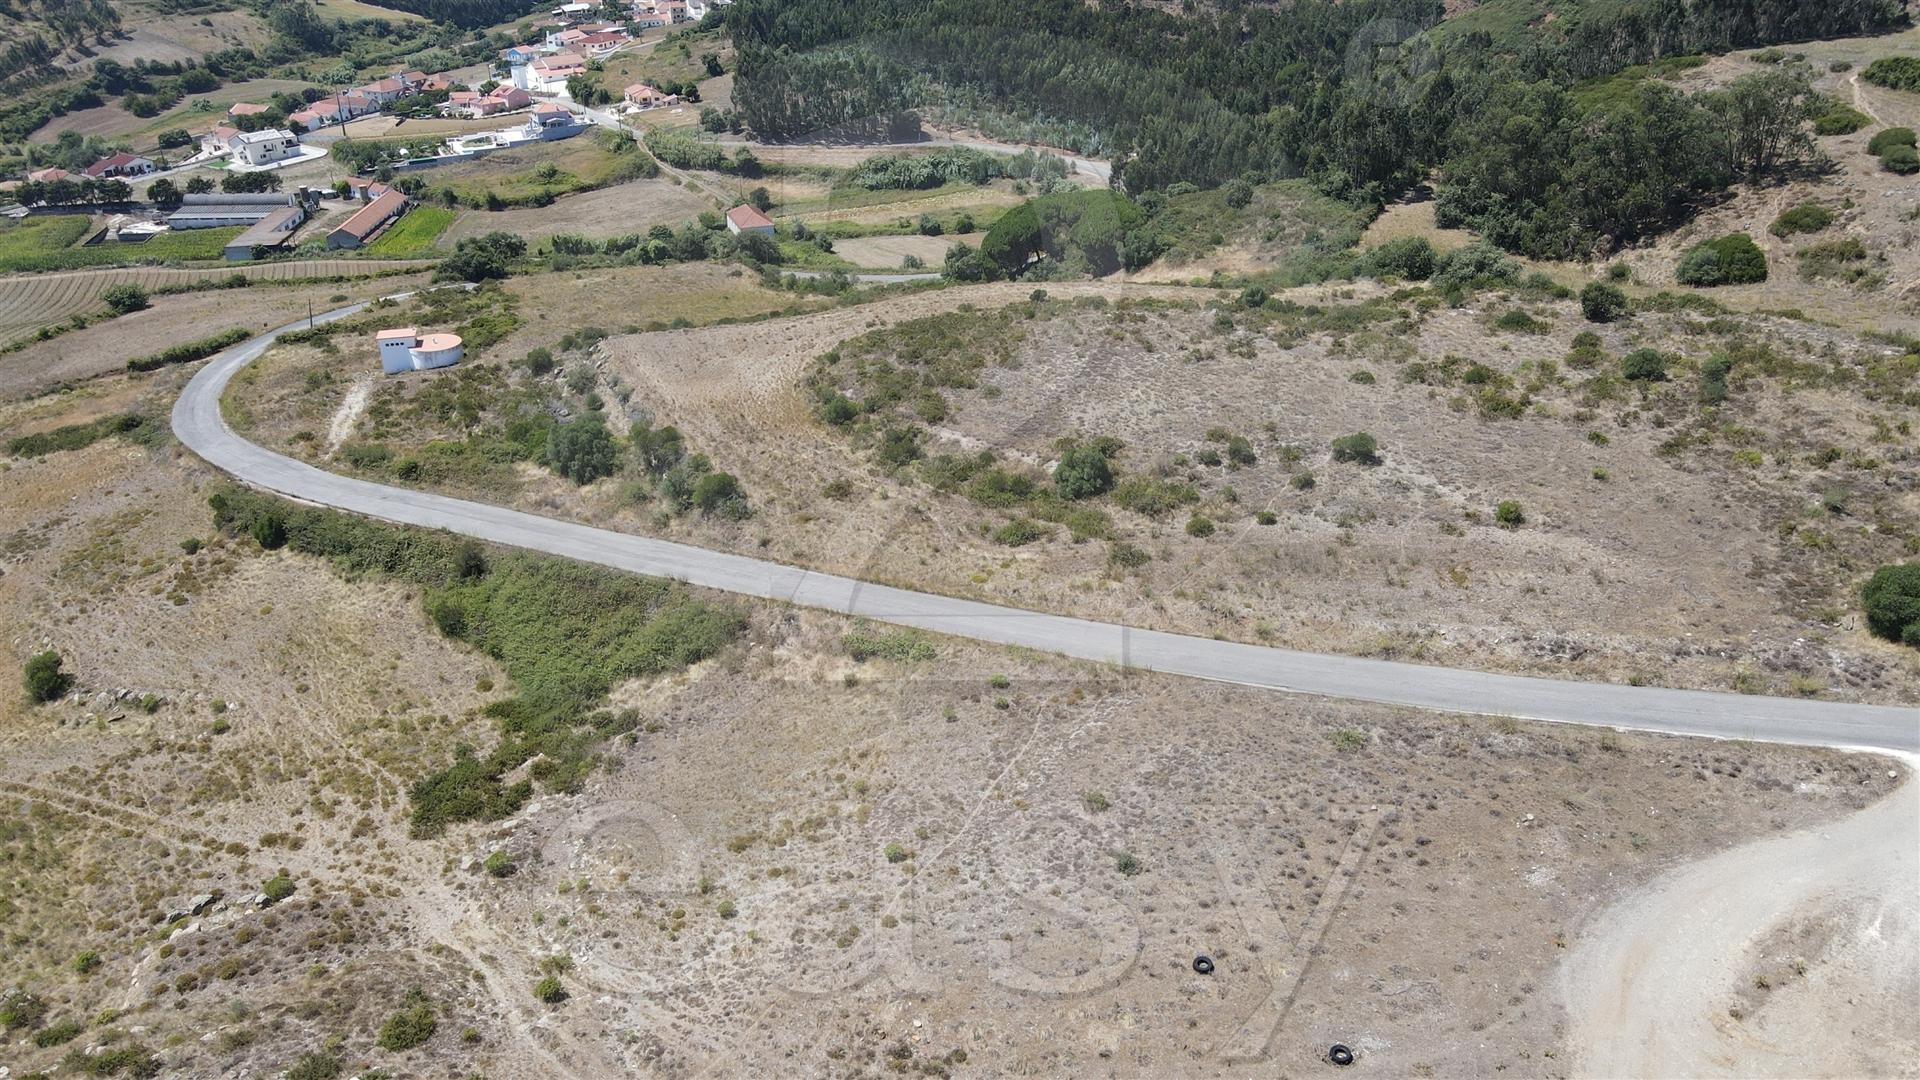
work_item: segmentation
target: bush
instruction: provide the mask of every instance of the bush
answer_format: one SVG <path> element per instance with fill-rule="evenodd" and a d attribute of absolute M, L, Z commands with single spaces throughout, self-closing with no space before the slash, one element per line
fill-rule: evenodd
<path fill-rule="evenodd" d="M 1017 547 L 1048 538 L 1052 531 L 1045 526 L 1028 518 L 1020 517 L 1009 522 L 993 532 L 993 539 L 1002 546 Z"/>
<path fill-rule="evenodd" d="M 1097 448 L 1090 446 L 1078 446 L 1064 451 L 1053 475 L 1054 486 L 1062 497 L 1073 501 L 1102 495 L 1113 488 L 1114 477 L 1106 455 Z"/>
<path fill-rule="evenodd" d="M 1775 219 L 1769 230 L 1775 236 L 1784 238 L 1797 234 L 1818 232 L 1830 226 L 1835 218 L 1833 211 L 1824 206 L 1813 203 L 1804 203 L 1786 210 Z"/>
<path fill-rule="evenodd" d="M 404 1051 L 420 1046 L 429 1040 L 437 1029 L 437 1022 L 430 1004 L 423 1000 L 418 1000 L 409 1006 L 393 1013 L 382 1023 L 377 1035 L 377 1043 L 383 1049 L 391 1051 Z"/>
<path fill-rule="evenodd" d="M 1868 152 L 1876 156 L 1882 156 L 1890 150 L 1898 146 L 1913 147 L 1920 141 L 1913 128 L 1901 127 L 1885 128 L 1873 136 L 1868 143 Z"/>
<path fill-rule="evenodd" d="M 1195 514 L 1186 522 L 1185 530 L 1188 535 L 1197 538 L 1204 538 L 1212 536 L 1216 530 L 1215 524 L 1208 518 L 1202 515 Z"/>
<path fill-rule="evenodd" d="M 1883 169 L 1898 175 L 1911 175 L 1920 171 L 1920 152 L 1910 146 L 1894 146 L 1880 157 Z"/>
<path fill-rule="evenodd" d="M 1596 281 L 1586 285 L 1579 296 L 1584 317 L 1591 322 L 1604 323 L 1615 321 L 1625 315 L 1628 309 L 1627 296 L 1622 290 L 1612 285 Z"/>
<path fill-rule="evenodd" d="M 1428 240 L 1421 236 L 1410 236 L 1384 243 L 1367 251 L 1359 260 L 1356 269 L 1359 274 L 1378 278 L 1392 277 L 1410 281 L 1424 281 L 1431 277 L 1438 263 L 1438 255 Z"/>
<path fill-rule="evenodd" d="M 320 1050 L 303 1054 L 286 1072 L 284 1080 L 334 1080 L 345 1071 L 345 1063 L 337 1056 Z"/>
<path fill-rule="evenodd" d="M 288 539 L 285 521 L 279 514 L 268 513 L 260 516 L 253 521 L 249 532 L 263 550 L 276 550 L 285 545 Z"/>
<path fill-rule="evenodd" d="M 1456 250 L 1437 260 L 1430 282 L 1435 287 L 1444 291 L 1510 283 L 1519 279 L 1520 265 L 1494 244 L 1483 240 Z"/>
<path fill-rule="evenodd" d="M 31 657 L 24 666 L 23 682 L 31 701 L 38 703 L 50 702 L 64 695 L 71 684 L 71 679 L 62 669 L 62 657 L 56 650 L 47 650 Z"/>
<path fill-rule="evenodd" d="M 1695 246 L 1682 258 L 1675 271 L 1676 280 L 1682 284 L 1701 287 L 1764 282 L 1768 275 L 1765 253 L 1744 233 L 1734 233 Z"/>
<path fill-rule="evenodd" d="M 1920 91 L 1920 57 L 1908 56 L 1890 56 L 1873 60 L 1861 73 L 1861 77 L 1876 85 L 1898 90 Z"/>
<path fill-rule="evenodd" d="M 1664 354 L 1649 348 L 1642 348 L 1629 353 L 1622 359 L 1622 376 L 1629 381 L 1652 382 L 1664 381 L 1667 376 L 1667 359 Z"/>
<path fill-rule="evenodd" d="M 296 892 L 295 887 L 288 875 L 282 872 L 262 883 L 262 893 L 269 903 L 278 903 L 291 897 Z"/>
<path fill-rule="evenodd" d="M 1862 602 L 1868 628 L 1874 635 L 1920 648 L 1920 562 L 1884 566 L 1876 570 L 1862 590 Z"/>
<path fill-rule="evenodd" d="M 1839 136 L 1853 133 L 1865 127 L 1871 120 L 1867 115 L 1849 106 L 1840 105 L 1814 119 L 1813 123 L 1815 134 L 1822 136 Z"/>
<path fill-rule="evenodd" d="M 1519 502 L 1515 500 L 1504 500 L 1497 505 L 1495 513 L 1495 522 L 1503 528 L 1516 528 L 1525 523 L 1527 519 Z"/>
<path fill-rule="evenodd" d="M 485 872 L 494 877 L 506 877 L 512 874 L 515 867 L 507 853 L 503 848 L 490 853 L 483 862 L 483 868 Z"/>
<path fill-rule="evenodd" d="M 167 366 L 195 362 L 248 339 L 250 334 L 246 329 L 236 327 L 208 338 L 173 346 L 158 353 L 129 360 L 126 365 L 129 372 L 147 372 Z"/>
<path fill-rule="evenodd" d="M 1331 444 L 1333 459 L 1337 462 L 1352 462 L 1370 466 L 1380 464 L 1379 446 L 1374 437 L 1367 433 L 1361 432 L 1335 438 Z"/>
<path fill-rule="evenodd" d="M 535 986 L 533 991 L 536 999 L 546 1004 L 558 1004 L 565 1001 L 568 995 L 558 976 L 549 975 L 541 979 Z"/>
<path fill-rule="evenodd" d="M 723 472 L 711 472 L 701 476 L 694 484 L 691 497 L 693 505 L 705 514 L 738 518 L 745 517 L 748 512 L 744 490 L 733 475 Z"/>
<path fill-rule="evenodd" d="M 103 292 L 102 300 L 115 315 L 123 315 L 148 308 L 150 304 L 149 293 L 139 285 L 130 283 L 112 286 Z"/>
<path fill-rule="evenodd" d="M 547 446 L 547 464 L 555 472 L 582 486 L 614 473 L 617 460 L 615 445 L 601 418 L 595 415 L 587 415 L 558 426 L 549 435 Z"/>

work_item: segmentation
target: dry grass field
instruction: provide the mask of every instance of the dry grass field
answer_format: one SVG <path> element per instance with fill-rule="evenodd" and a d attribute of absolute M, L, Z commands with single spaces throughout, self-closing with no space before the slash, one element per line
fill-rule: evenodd
<path fill-rule="evenodd" d="M 99 299 L 106 289 L 121 284 L 137 284 L 150 290 L 197 282 L 219 281 L 239 275 L 254 279 L 288 283 L 304 279 L 387 273 L 420 264 L 390 260 L 306 260 L 239 265 L 213 269 L 186 269 L 147 267 L 0 276 L 0 345 L 27 339 L 44 327 L 54 327 L 82 314 L 91 316 L 105 312 Z M 81 350 L 91 328 L 28 347 L 25 351 L 0 358 L 0 371 L 18 373 L 23 365 Z M 182 296 L 157 298 L 156 308 L 163 311 L 193 303 Z M 221 290 L 222 303 L 246 307 L 249 301 L 238 299 L 244 290 Z M 302 311 L 306 298 L 330 296 L 343 290 L 332 287 L 328 291 L 308 290 L 300 293 Z M 200 312 L 221 310 L 210 301 L 198 301 Z"/>
<path fill-rule="evenodd" d="M 572 233 L 597 239 L 645 231 L 655 223 L 676 227 L 715 207 L 709 201 L 667 179 L 639 180 L 563 197 L 544 207 L 529 207 L 498 211 L 468 211 L 441 236 L 439 245 L 450 248 L 461 239 L 496 231 L 514 232 L 532 243 L 558 233 Z"/>
<path fill-rule="evenodd" d="M 57 647 L 75 681 L 69 698 L 36 708 L 0 695 L 0 770 L 9 979 L 41 1013 L 8 1047 L 11 1068 L 49 1071 L 79 1047 L 183 1077 L 275 1074 L 317 1054 L 359 1073 L 506 1076 L 694 1075 L 719 1068 L 810 1076 L 1220 1072 L 1241 1056 L 1296 1073 L 1316 1070 L 1330 1041 L 1355 1046 L 1368 1076 L 1458 1075 L 1500 1059 L 1531 1075 L 1564 1075 L 1569 1030 L 1552 982 L 1568 945 L 1613 898 L 1708 851 L 1847 813 L 1895 784 L 1882 762 L 1843 755 L 1448 718 L 1106 671 L 935 639 L 905 639 L 894 660 L 851 657 L 856 626 L 832 616 L 754 604 L 743 641 L 679 677 L 620 685 L 611 698 L 640 718 L 578 794 L 542 796 L 510 820 L 416 840 L 404 827 L 408 785 L 464 742 L 495 739 L 480 707 L 510 691 L 500 667 L 436 633 L 416 594 L 376 580 L 346 580 L 319 560 L 212 533 L 204 500 L 213 477 L 189 456 L 112 439 L 39 460 L 0 461 L 0 606 L 6 663 Z M 147 381 L 108 376 L 67 395 L 0 409 L 0 432 L 129 408 L 162 411 L 185 371 Z M 382 1048 L 393 1014 L 432 1018 L 416 1048 Z M 267 906 L 255 897 L 280 874 L 293 893 Z M 550 974 L 565 998 L 543 1004 L 533 989 Z"/>

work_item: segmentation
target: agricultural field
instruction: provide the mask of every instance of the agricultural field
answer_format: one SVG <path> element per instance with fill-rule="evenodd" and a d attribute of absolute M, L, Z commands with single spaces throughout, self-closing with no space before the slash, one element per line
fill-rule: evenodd
<path fill-rule="evenodd" d="M 417 173 L 429 186 L 430 193 L 450 188 L 464 206 L 486 206 L 489 195 L 511 207 L 621 183 L 637 177 L 647 160 L 614 140 L 625 138 L 613 133 L 589 132 L 564 141 L 517 146 L 468 161 L 438 166 Z"/>
<path fill-rule="evenodd" d="M 500 211 L 465 213 L 441 235 L 440 245 L 450 247 L 462 238 L 498 231 L 512 232 L 534 243 L 558 233 L 577 234 L 597 239 L 643 231 L 655 224 L 675 226 L 716 208 L 714 204 L 667 178 L 629 181 L 560 198 L 546 206 L 517 208 Z"/>
<path fill-rule="evenodd" d="M 365 248 L 369 257 L 408 258 L 430 255 L 438 239 L 456 220 L 458 212 L 446 208 L 421 206 L 410 210 Z"/>
<path fill-rule="evenodd" d="M 210 284 L 240 277 L 250 280 L 285 282 L 316 278 L 345 278 L 393 273 L 423 266 L 418 263 L 387 260 L 334 259 L 236 264 L 204 269 L 141 267 L 0 277 L 0 348 L 13 344 L 48 328 L 56 328 L 78 315 L 94 316 L 103 313 L 100 296 L 114 285 L 135 284 L 154 292 L 198 284 Z M 0 357 L 0 365 L 17 370 L 21 358 Z"/>
<path fill-rule="evenodd" d="M 382 19 L 398 23 L 407 23 L 424 21 L 422 16 L 413 13 L 354 0 L 315 0 L 315 5 L 323 15 L 336 19 L 353 20 Z"/>
<path fill-rule="evenodd" d="M 596 82 L 619 100 L 627 86 L 652 80 L 659 84 L 695 82 L 702 83 L 702 101 L 697 105 L 714 105 L 707 99 L 705 83 L 712 77 L 703 62 L 703 57 L 712 53 L 729 72 L 733 66 L 733 50 L 728 36 L 720 31 L 679 30 L 668 34 L 650 49 L 630 49 L 606 58 Z"/>
<path fill-rule="evenodd" d="M 206 261 L 222 259 L 226 242 L 243 230 L 238 227 L 163 232 L 142 243 L 103 242 L 89 246 L 71 246 L 72 220 L 87 221 L 68 214 L 53 218 L 60 224 L 35 226 L 32 219 L 0 227 L 0 273 L 74 270 L 89 267 L 149 263 Z"/>

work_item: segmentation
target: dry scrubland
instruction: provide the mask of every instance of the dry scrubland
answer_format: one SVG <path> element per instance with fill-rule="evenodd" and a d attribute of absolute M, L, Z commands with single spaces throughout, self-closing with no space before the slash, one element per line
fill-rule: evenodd
<path fill-rule="evenodd" d="M 1911 414 L 1898 403 L 1918 376 L 1899 348 L 1792 319 L 1647 312 L 1605 327 L 1585 323 L 1574 302 L 1492 291 L 1457 309 L 1367 287 L 1300 290 L 1288 300 L 1324 306 L 1252 313 L 1224 294 L 1171 287 L 1055 284 L 1036 306 L 1023 284 L 913 294 L 796 318 L 625 336 L 560 356 L 547 384 L 515 377 L 516 393 L 570 404 L 592 387 L 617 415 L 677 425 L 696 449 L 742 480 L 754 511 L 746 521 L 668 515 L 620 477 L 580 488 L 536 466 L 403 478 L 472 496 L 889 583 L 1128 623 L 1296 647 L 1578 678 L 1893 702 L 1920 700 L 1920 668 L 1911 652 L 1870 638 L 1859 626 L 1855 589 L 1872 567 L 1911 556 L 1920 528 Z M 280 350 L 232 394 L 264 443 L 317 459 L 348 441 L 377 442 L 402 455 L 470 430 L 447 403 L 468 394 L 483 409 L 505 391 L 474 371 L 378 385 L 387 421 L 356 432 L 346 389 L 364 359 Z M 920 436 L 923 461 L 890 471 L 875 462 L 880 423 L 850 435 L 821 421 L 805 381 L 834 348 L 913 370 L 916 357 L 972 357 L 977 388 L 942 390 L 935 421 L 900 415 Z M 1063 437 L 1120 439 L 1115 469 L 1133 490 L 1073 505 L 977 495 L 981 469 L 960 467 L 985 450 L 1044 492 Z M 1332 439 L 1367 431 L 1383 447 L 1378 465 L 1332 460 Z M 1622 357 L 1645 347 L 1668 355 L 1664 382 L 1624 380 Z M 1735 357 L 1722 402 L 1709 404 L 1703 366 L 1717 352 Z M 493 355 L 504 360 L 559 336 L 542 326 L 520 330 Z M 862 397 L 848 360 L 822 383 Z M 604 306 L 611 282 L 581 280 L 575 295 Z M 944 484 L 924 458 L 954 455 Z M 1497 508 L 1516 501 L 1523 521 L 1500 523 Z M 1574 335 L 1593 330 L 1599 345 L 1577 349 Z"/>
<path fill-rule="evenodd" d="M 676 227 L 713 207 L 706 199 L 667 179 L 633 181 L 561 198 L 549 205 L 492 212 L 467 210 L 440 238 L 439 245 L 450 250 L 460 239 L 496 231 L 512 232 L 533 243 L 557 233 L 571 233 L 598 239 L 645 231 L 655 223 Z"/>
<path fill-rule="evenodd" d="M 0 697 L 0 844 L 10 868 L 0 913 L 15 982 L 46 1007 L 36 1031 L 72 1036 L 45 1049 L 14 1040 L 9 1065 L 49 1069 L 76 1046 L 154 1055 L 170 1077 L 274 1073 L 324 1046 L 347 1066 L 419 1074 L 688 1076 L 713 1067 L 829 1076 L 1218 1070 L 1243 1021 L 1283 1069 L 1306 1071 L 1334 1038 L 1357 1046 L 1371 1075 L 1461 1074 L 1499 1060 L 1535 1076 L 1563 1073 L 1568 1027 L 1550 981 L 1567 945 L 1612 896 L 1700 852 L 1846 813 L 1893 785 L 1880 762 L 1842 755 L 1451 719 L 1109 672 L 939 640 L 880 635 L 877 659 L 848 654 L 873 632 L 827 615 L 753 606 L 743 641 L 682 676 L 615 689 L 640 722 L 578 796 L 542 796 L 510 822 L 409 839 L 405 789 L 463 739 L 485 747 L 495 736 L 476 708 L 511 691 L 497 666 L 436 635 L 417 598 L 395 585 L 344 581 L 320 561 L 210 534 L 205 469 L 174 451 L 113 440 L 5 467 L 0 598 L 11 664 L 47 645 L 66 654 L 77 697 L 34 709 Z M 113 377 L 0 414 L 6 432 L 167 402 L 179 372 L 152 384 Z M 389 1015 L 422 1003 L 435 1022 L 422 1047 L 396 1052 L 375 1043 Z M 294 893 L 266 908 L 250 898 L 284 868 Z M 543 973 L 556 973 L 567 1000 L 544 1006 L 531 993 Z M 1825 953 L 1809 944 L 1798 970 L 1818 974 Z M 1208 979 L 1189 966 L 1204 951 L 1219 965 Z M 1290 1010 L 1260 1011 L 1277 985 Z M 478 869 L 502 851 L 504 877 Z"/>

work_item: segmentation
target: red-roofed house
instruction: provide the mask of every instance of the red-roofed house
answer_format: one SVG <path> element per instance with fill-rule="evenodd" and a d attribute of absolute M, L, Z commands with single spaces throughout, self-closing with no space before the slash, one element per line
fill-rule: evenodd
<path fill-rule="evenodd" d="M 405 211 L 408 205 L 407 197 L 397 190 L 389 189 L 374 198 L 330 233 L 327 238 L 327 247 L 331 249 L 359 248 L 370 242 L 387 224 Z"/>
<path fill-rule="evenodd" d="M 94 179 L 143 175 L 155 171 L 155 163 L 150 159 L 125 152 L 118 152 L 93 163 L 84 170 L 86 176 Z"/>
<path fill-rule="evenodd" d="M 574 47 L 589 57 L 601 57 L 611 53 L 631 39 L 623 32 L 617 31 L 586 35 L 574 43 Z"/>
<path fill-rule="evenodd" d="M 639 109 L 649 109 L 678 103 L 680 99 L 677 95 L 669 95 L 655 87 L 642 83 L 628 86 L 624 92 L 624 97 L 627 103 Z"/>
<path fill-rule="evenodd" d="M 775 231 L 774 223 L 763 213 L 751 205 L 742 204 L 729 210 L 726 215 L 727 229 L 733 234 L 753 233 L 772 237 Z"/>

